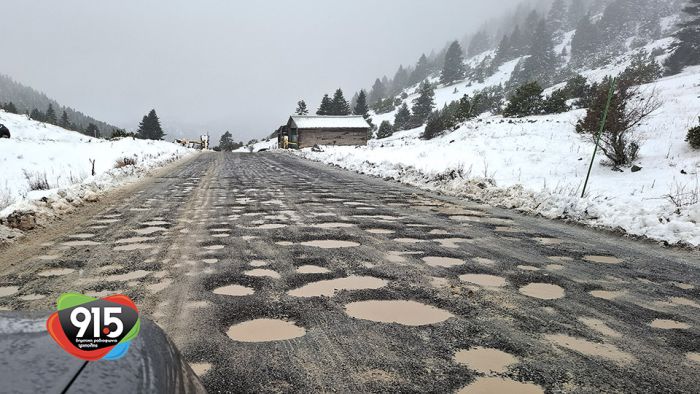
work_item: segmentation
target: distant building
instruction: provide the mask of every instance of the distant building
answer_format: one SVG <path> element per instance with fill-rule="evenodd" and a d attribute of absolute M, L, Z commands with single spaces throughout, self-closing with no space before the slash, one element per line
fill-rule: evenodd
<path fill-rule="evenodd" d="M 330 145 L 347 146 L 366 145 L 371 128 L 367 121 L 361 116 L 291 116 L 287 124 L 277 131 L 279 146 L 283 148 L 307 148 L 316 145 Z"/>

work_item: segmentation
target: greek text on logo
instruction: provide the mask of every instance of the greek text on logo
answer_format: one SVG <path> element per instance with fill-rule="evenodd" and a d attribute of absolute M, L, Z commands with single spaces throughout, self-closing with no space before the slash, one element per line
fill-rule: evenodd
<path fill-rule="evenodd" d="M 126 354 L 131 340 L 137 336 L 140 328 L 140 321 L 137 307 L 131 299 L 124 295 L 115 295 L 99 299 L 75 293 L 65 293 L 58 298 L 57 305 L 58 310 L 47 319 L 47 328 L 52 338 L 66 351 L 74 356 L 84 360 L 91 361 L 103 359 L 108 360 L 115 360 Z"/>

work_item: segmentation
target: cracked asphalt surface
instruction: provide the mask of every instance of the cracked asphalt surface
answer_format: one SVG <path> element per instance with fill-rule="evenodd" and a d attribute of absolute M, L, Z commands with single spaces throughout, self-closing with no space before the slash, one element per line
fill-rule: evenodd
<path fill-rule="evenodd" d="M 166 169 L 81 210 L 77 214 L 0 251 L 0 309 L 51 310 L 60 292 L 75 291 L 100 296 L 121 292 L 133 298 L 141 310 L 168 333 L 197 372 L 210 392 L 385 392 L 448 392 L 490 383 L 529 382 L 528 388 L 550 392 L 697 392 L 700 385 L 700 258 L 697 251 L 668 249 L 606 233 L 514 213 L 336 169 L 278 153 L 244 154 L 203 153 Z M 421 317 L 422 311 L 408 311 L 408 316 L 378 316 L 398 319 L 399 323 L 378 322 L 376 317 L 355 318 L 346 313 L 346 304 L 371 300 L 410 300 L 450 314 L 446 320 L 418 325 L 401 324 L 401 319 Z M 226 335 L 232 325 L 263 318 L 288 321 L 303 329 L 303 336 L 279 341 L 243 342 Z M 384 287 L 331 291 L 326 296 L 298 297 L 287 293 L 310 283 L 352 276 L 377 278 Z M 495 349 L 515 359 L 501 367 L 488 366 L 489 355 L 465 361 L 454 355 L 473 348 Z M 230 285 L 245 286 L 248 295 L 216 294 L 213 290 Z M 521 386 L 504 392 L 520 392 Z"/>

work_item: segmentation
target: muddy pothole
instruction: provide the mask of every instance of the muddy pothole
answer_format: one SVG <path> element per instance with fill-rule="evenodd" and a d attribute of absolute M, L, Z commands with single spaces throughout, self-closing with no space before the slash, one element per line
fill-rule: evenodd
<path fill-rule="evenodd" d="M 64 242 L 60 245 L 71 247 L 91 246 L 98 245 L 101 243 L 99 243 L 94 241 L 86 240 L 75 240 L 77 241 L 72 241 Z"/>
<path fill-rule="evenodd" d="M 344 290 L 359 290 L 376 289 L 384 287 L 389 283 L 386 280 L 368 276 L 349 276 L 349 277 L 326 280 L 319 281 L 310 283 L 296 289 L 290 290 L 288 294 L 294 297 L 332 297 L 338 292 Z"/>
<path fill-rule="evenodd" d="M 143 235 L 150 235 L 158 232 L 162 232 L 167 231 L 167 228 L 163 227 L 147 227 L 145 228 L 144 228 L 133 230 L 136 234 Z"/>
<path fill-rule="evenodd" d="M 131 244 L 126 244 L 117 246 L 112 249 L 115 251 L 127 251 L 144 250 L 152 248 L 156 246 L 152 244 L 138 243 L 129 243 Z"/>
<path fill-rule="evenodd" d="M 15 286 L 4 286 L 0 287 L 0 297 L 6 297 L 11 296 L 19 292 L 19 287 Z"/>
<path fill-rule="evenodd" d="M 549 334 L 544 336 L 546 340 L 556 345 L 582 354 L 587 356 L 598 357 L 612 361 L 622 363 L 627 363 L 635 360 L 634 356 L 619 349 L 616 346 L 609 344 L 596 343 L 582 338 L 577 338 L 562 334 Z"/>
<path fill-rule="evenodd" d="M 654 319 L 649 325 L 650 327 L 659 329 L 672 330 L 686 330 L 691 327 L 689 324 L 669 319 Z"/>
<path fill-rule="evenodd" d="M 589 292 L 592 296 L 598 298 L 608 300 L 613 300 L 617 299 L 626 295 L 628 293 L 625 291 L 618 291 L 598 290 L 594 290 Z"/>
<path fill-rule="evenodd" d="M 546 300 L 550 300 L 563 298 L 565 295 L 565 290 L 561 287 L 557 285 L 550 284 L 544 283 L 532 283 L 527 285 L 520 288 L 519 291 L 522 294 L 531 297 Z"/>
<path fill-rule="evenodd" d="M 454 360 L 458 363 L 467 366 L 468 368 L 478 372 L 487 374 L 494 373 L 506 373 L 509 366 L 517 363 L 518 359 L 511 354 L 495 349 L 489 348 L 477 347 L 469 350 L 459 350 L 454 356 Z"/>
<path fill-rule="evenodd" d="M 398 300 L 370 300 L 350 303 L 345 306 L 345 310 L 348 315 L 355 318 L 384 323 L 396 323 L 408 326 L 418 326 L 436 324 L 455 316 L 448 311 L 435 307 L 414 301 Z"/>
<path fill-rule="evenodd" d="M 361 245 L 357 242 L 338 240 L 315 240 L 311 241 L 302 242 L 301 245 L 320 248 L 323 249 L 330 249 L 341 248 L 356 247 Z"/>
<path fill-rule="evenodd" d="M 312 265 L 304 265 L 297 268 L 295 272 L 302 274 L 322 274 L 329 273 L 331 272 L 328 268 Z"/>
<path fill-rule="evenodd" d="M 254 289 L 249 287 L 236 284 L 232 284 L 214 289 L 213 292 L 214 294 L 231 296 L 246 296 L 251 295 L 255 293 Z"/>
<path fill-rule="evenodd" d="M 623 262 L 623 260 L 616 257 L 610 256 L 609 256 L 588 255 L 583 257 L 583 260 L 590 262 L 596 263 L 607 264 L 619 264 Z"/>
<path fill-rule="evenodd" d="M 498 288 L 506 286 L 507 282 L 505 278 L 498 276 L 486 274 L 465 274 L 459 276 L 460 281 L 469 283 L 477 285 L 482 287 L 489 288 Z"/>
<path fill-rule="evenodd" d="M 277 272 L 273 270 L 269 269 L 252 269 L 254 270 L 249 270 L 244 272 L 244 275 L 254 277 L 268 277 L 274 279 L 280 279 L 281 275 Z"/>
<path fill-rule="evenodd" d="M 293 322 L 276 319 L 256 319 L 237 324 L 230 327 L 226 334 L 232 339 L 241 342 L 267 342 L 287 340 L 301 337 L 305 335 L 306 331 L 303 327 L 299 327 Z"/>
<path fill-rule="evenodd" d="M 434 267 L 439 267 L 448 268 L 457 266 L 462 265 L 465 263 L 462 259 L 446 257 L 434 256 L 427 256 L 423 257 L 423 261 L 429 266 Z"/>
<path fill-rule="evenodd" d="M 43 277 L 47 277 L 62 276 L 67 275 L 75 271 L 74 269 L 70 268 L 57 268 L 53 269 L 50 269 L 41 271 L 37 273 L 37 275 Z"/>
<path fill-rule="evenodd" d="M 385 235 L 392 234 L 396 232 L 393 230 L 377 228 L 369 228 L 371 229 L 366 229 L 365 231 L 372 234 Z"/>
<path fill-rule="evenodd" d="M 492 393 L 505 394 L 544 394 L 544 390 L 539 386 L 533 383 L 518 382 L 513 380 L 499 377 L 478 377 L 475 381 L 457 392 L 457 394 L 488 394 Z"/>

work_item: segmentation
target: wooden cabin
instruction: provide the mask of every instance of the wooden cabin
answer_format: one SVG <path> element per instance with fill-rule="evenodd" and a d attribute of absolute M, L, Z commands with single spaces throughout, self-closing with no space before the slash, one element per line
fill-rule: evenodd
<path fill-rule="evenodd" d="M 283 148 L 308 148 L 317 145 L 328 145 L 349 146 L 366 145 L 371 127 L 362 116 L 291 116 L 287 124 L 277 131 L 279 146 Z"/>

